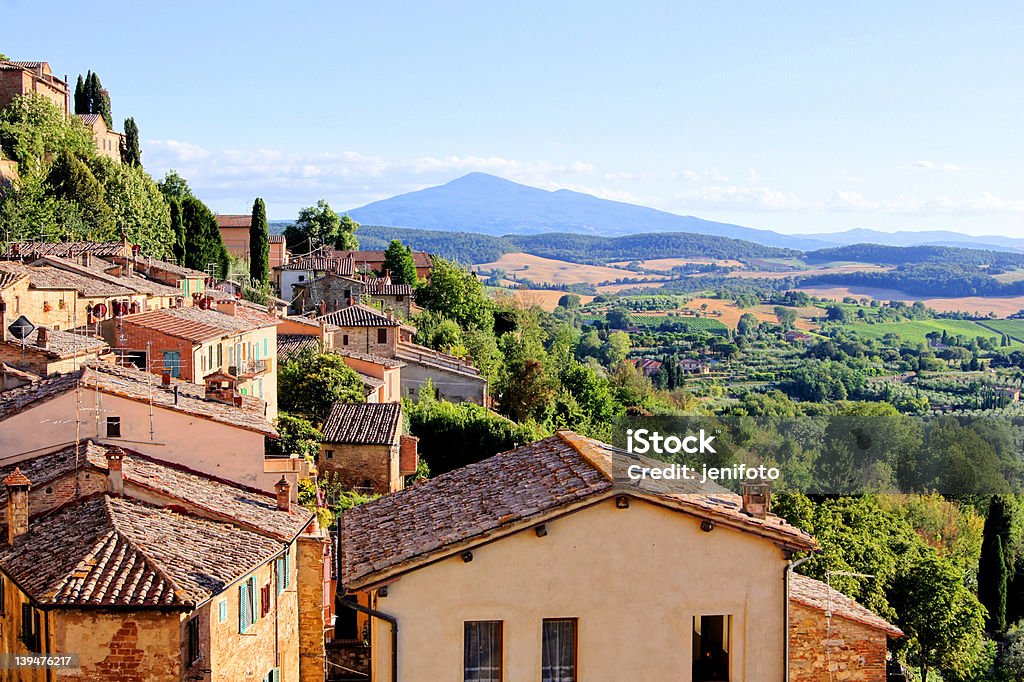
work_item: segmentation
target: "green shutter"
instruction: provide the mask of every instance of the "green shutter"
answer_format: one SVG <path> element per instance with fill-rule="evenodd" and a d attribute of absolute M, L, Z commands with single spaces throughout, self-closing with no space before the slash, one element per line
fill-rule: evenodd
<path fill-rule="evenodd" d="M 219 622 L 222 623 L 226 622 L 227 618 L 227 605 L 226 600 L 221 600 L 219 603 Z"/>
<path fill-rule="evenodd" d="M 248 580 L 249 586 L 248 590 L 251 601 L 250 609 L 251 617 L 250 624 L 255 623 L 259 616 L 259 608 L 257 605 L 257 598 L 258 593 L 255 576 L 251 576 Z"/>
<path fill-rule="evenodd" d="M 290 586 L 290 576 L 291 572 L 290 565 L 290 548 L 284 555 L 284 586 L 286 590 Z"/>
<path fill-rule="evenodd" d="M 249 585 L 248 581 L 244 581 L 239 587 L 239 633 L 245 633 L 249 625 L 250 604 L 251 604 L 248 594 L 248 589 Z"/>
<path fill-rule="evenodd" d="M 284 561 L 281 557 L 275 561 L 277 594 L 280 595 L 285 588 L 284 584 L 285 582 Z"/>

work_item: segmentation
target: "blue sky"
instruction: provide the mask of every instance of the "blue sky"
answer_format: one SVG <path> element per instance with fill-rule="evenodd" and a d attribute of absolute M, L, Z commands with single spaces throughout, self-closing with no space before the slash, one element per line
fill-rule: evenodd
<path fill-rule="evenodd" d="M 0 39 L 0 51 L 15 59 L 41 59 L 72 79 L 93 68 L 111 92 L 115 119 L 134 116 L 143 134 L 143 163 L 156 177 L 175 167 L 215 211 L 248 212 L 254 196 L 265 197 L 271 218 L 287 218 L 324 196 L 338 211 L 480 170 L 548 189 L 565 187 L 684 214 L 789 232 L 831 231 L 856 227 L 883 229 L 946 229 L 1024 237 L 1022 47 L 1024 5 L 1014 2 L 584 2 L 262 2 L 120 3 L 47 2 L 44 18 L 36 1 L 0 0 L 0 19 L 10 27 Z"/>

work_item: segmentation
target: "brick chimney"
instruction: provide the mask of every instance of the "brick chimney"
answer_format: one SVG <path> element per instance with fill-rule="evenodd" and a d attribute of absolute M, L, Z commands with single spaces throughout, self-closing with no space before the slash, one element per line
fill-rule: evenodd
<path fill-rule="evenodd" d="M 418 465 L 418 437 L 407 435 L 400 435 L 400 475 L 405 476 L 411 475 L 416 472 Z"/>
<path fill-rule="evenodd" d="M 291 484 L 283 475 L 279 482 L 275 484 L 275 489 L 277 497 L 277 509 L 281 511 L 291 512 Z"/>
<path fill-rule="evenodd" d="M 29 516 L 29 503 L 28 492 L 31 486 L 30 480 L 20 471 L 20 467 L 16 467 L 16 469 L 2 481 L 8 490 L 8 514 L 7 523 L 8 533 L 7 540 L 8 544 L 13 544 L 16 539 L 28 532 Z"/>
<path fill-rule="evenodd" d="M 119 496 L 123 496 L 123 463 L 124 451 L 117 447 L 111 447 L 106 451 L 106 456 L 108 468 L 107 485 L 107 492 L 113 495 Z"/>
<path fill-rule="evenodd" d="M 227 375 L 219 374 L 207 378 L 205 381 L 205 398 L 209 400 L 233 405 L 236 404 L 236 394 L 234 380 L 225 377 Z"/>
<path fill-rule="evenodd" d="M 761 519 L 765 519 L 770 511 L 770 492 L 771 484 L 768 482 L 759 481 L 755 482 L 746 482 L 741 484 L 742 506 L 742 511 L 749 516 Z"/>
<path fill-rule="evenodd" d="M 44 349 L 48 348 L 48 334 L 49 330 L 44 327 L 38 327 L 37 333 L 36 346 L 40 348 Z"/>
<path fill-rule="evenodd" d="M 92 254 L 88 251 L 84 251 L 81 255 L 80 259 L 83 266 L 87 267 L 91 267 L 92 263 Z"/>
<path fill-rule="evenodd" d="M 231 300 L 218 300 L 214 305 L 219 312 L 233 316 L 237 316 L 237 302 L 233 299 Z"/>
<path fill-rule="evenodd" d="M 167 387 L 171 386 L 171 375 L 170 371 L 163 371 L 161 375 L 161 380 L 162 386 Z"/>

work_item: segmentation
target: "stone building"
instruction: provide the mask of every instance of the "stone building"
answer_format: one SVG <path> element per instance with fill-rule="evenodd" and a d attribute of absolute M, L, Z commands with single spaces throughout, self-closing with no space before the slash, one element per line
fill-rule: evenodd
<path fill-rule="evenodd" d="M 5 322 L 0 329 L 0 333 L 6 337 L 0 345 L 0 361 L 12 367 L 33 373 L 42 377 L 74 371 L 80 365 L 88 361 L 99 360 L 113 360 L 113 356 L 106 342 L 96 337 L 38 327 L 22 342 L 11 335 Z"/>
<path fill-rule="evenodd" d="M 223 243 L 230 254 L 247 263 L 250 258 L 250 239 L 251 215 L 247 214 L 232 215 L 226 214 L 217 214 L 216 217 Z M 279 234 L 270 234 L 269 239 L 269 265 L 271 269 L 287 264 L 289 260 L 284 236 Z"/>
<path fill-rule="evenodd" d="M 335 403 L 322 428 L 323 438 L 317 465 L 321 476 L 329 476 L 341 483 L 346 488 L 368 493 L 385 494 L 404 488 L 404 477 L 415 473 L 418 463 L 417 446 L 418 438 L 403 434 L 402 403 L 371 403 L 355 404 Z"/>
<path fill-rule="evenodd" d="M 403 337 L 410 340 L 416 329 L 403 324 L 392 316 L 366 305 L 355 304 L 316 318 L 322 323 L 333 326 L 336 330 L 333 335 L 332 347 L 340 351 L 351 350 L 374 355 L 393 356 L 398 344 Z"/>
<path fill-rule="evenodd" d="M 57 680 L 153 682 L 199 679 L 233 682 L 241 679 L 323 681 L 325 673 L 324 634 L 331 614 L 323 608 L 328 544 L 312 513 L 292 503 L 287 481 L 271 494 L 240 486 L 128 450 L 87 440 L 1 469 L 0 503 L 6 523 L 0 543 L 0 636 L 4 652 L 27 654 L 79 653 L 79 668 L 59 671 Z M 37 681 L 52 679 L 47 669 L 0 671 L 0 680 Z"/>
<path fill-rule="evenodd" d="M 6 108 L 17 95 L 38 94 L 51 102 L 66 116 L 70 116 L 69 93 L 67 82 L 54 75 L 48 62 L 32 61 L 0 61 L 0 109 Z"/>
<path fill-rule="evenodd" d="M 106 122 L 100 114 L 76 114 L 76 118 L 80 120 L 92 133 L 97 153 L 117 163 L 121 163 L 121 147 L 124 141 L 124 135 L 107 127 Z"/>
<path fill-rule="evenodd" d="M 903 632 L 854 600 L 820 581 L 793 573 L 790 577 L 790 681 L 795 682 L 818 682 L 823 679 L 840 679 L 852 682 L 886 682 L 888 640 L 903 637 Z"/>

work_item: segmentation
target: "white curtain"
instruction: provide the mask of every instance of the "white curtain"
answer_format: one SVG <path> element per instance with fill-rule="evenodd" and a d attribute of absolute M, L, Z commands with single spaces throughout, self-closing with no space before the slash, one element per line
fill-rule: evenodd
<path fill-rule="evenodd" d="M 572 619 L 548 620 L 543 623 L 542 682 L 576 682 L 576 621 Z"/>

